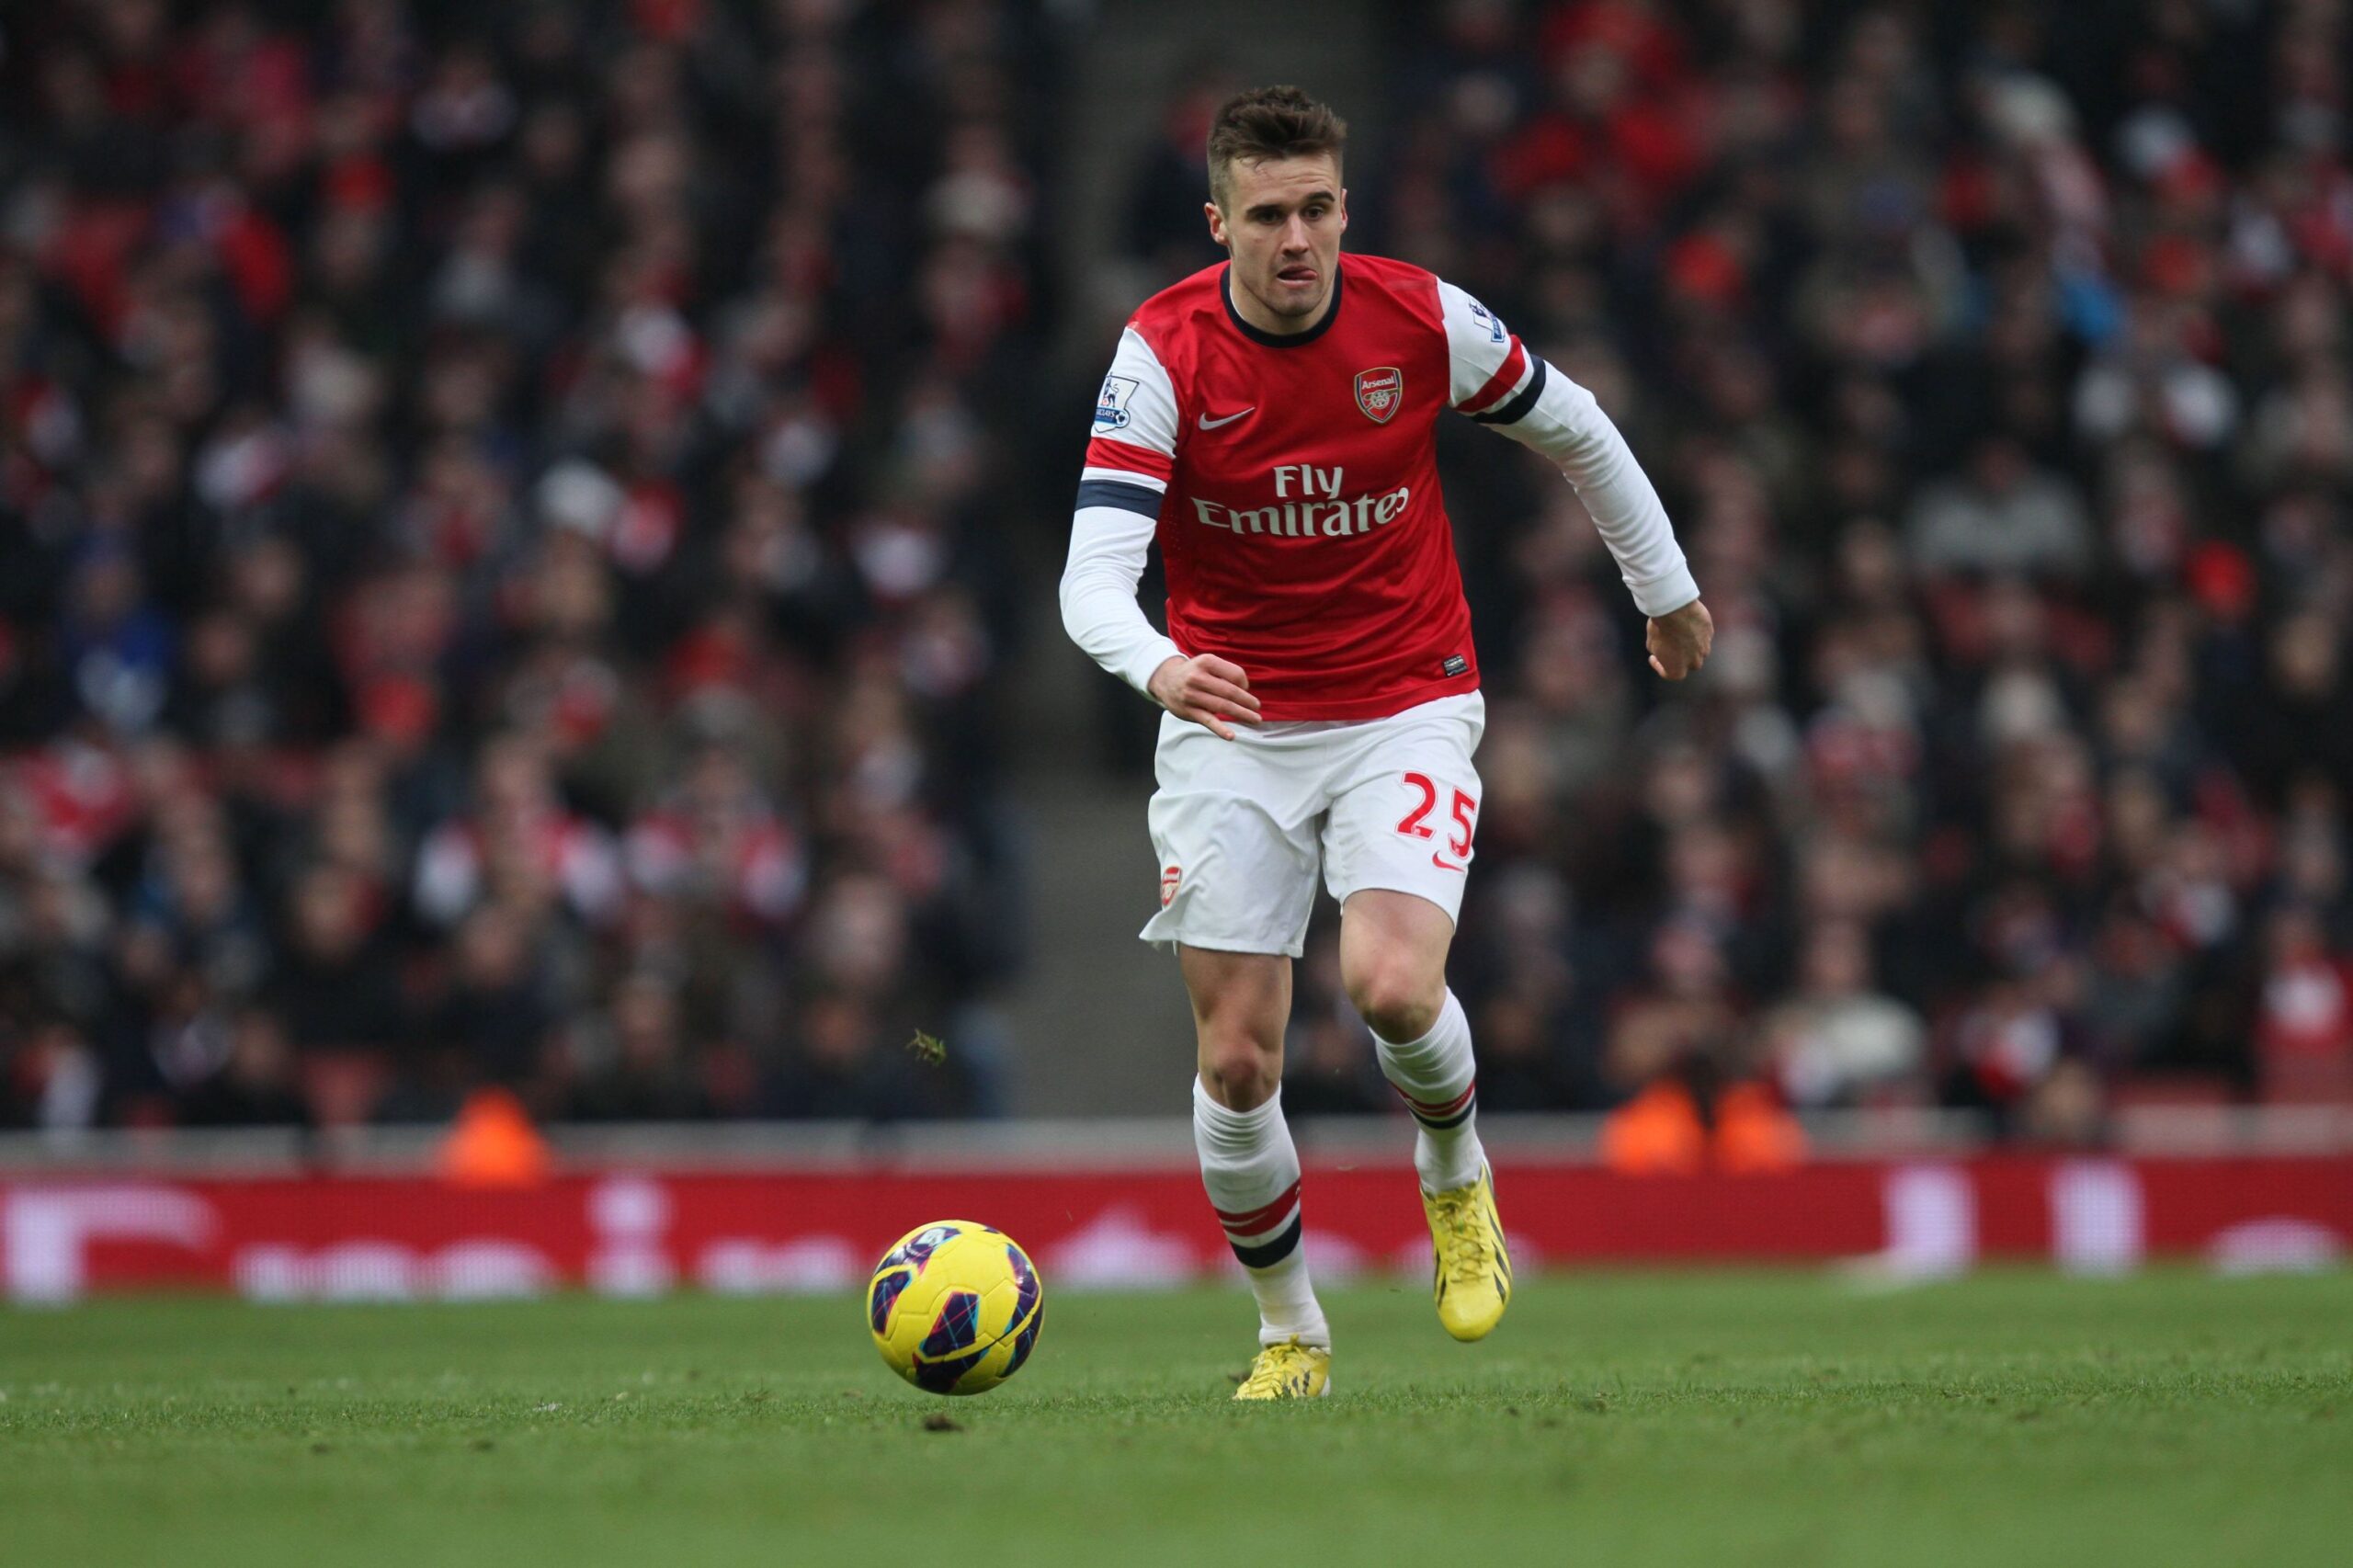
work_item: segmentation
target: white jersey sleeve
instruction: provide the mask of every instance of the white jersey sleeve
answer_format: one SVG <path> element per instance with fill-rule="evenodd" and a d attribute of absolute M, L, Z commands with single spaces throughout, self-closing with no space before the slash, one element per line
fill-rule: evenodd
<path fill-rule="evenodd" d="M 1456 409 L 1545 455 L 1562 469 L 1597 525 L 1639 609 L 1646 616 L 1661 616 L 1690 603 L 1700 596 L 1657 494 L 1615 426 L 1589 392 L 1526 348 L 1495 314 L 1463 290 L 1440 279 L 1438 286 L 1450 360 L 1449 401 Z"/>
<path fill-rule="evenodd" d="M 1075 504 L 1070 551 L 1060 585 L 1061 610 L 1066 633 L 1104 668 L 1144 692 L 1153 673 L 1169 658 L 1184 656 L 1174 642 L 1153 628 L 1137 603 L 1136 593 L 1173 466 L 1179 420 L 1172 379 L 1142 336 L 1131 325 L 1123 335 L 1100 392 Z"/>

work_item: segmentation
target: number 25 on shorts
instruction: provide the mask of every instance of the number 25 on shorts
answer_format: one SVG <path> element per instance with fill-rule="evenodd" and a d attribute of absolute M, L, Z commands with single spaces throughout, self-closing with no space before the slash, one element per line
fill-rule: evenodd
<path fill-rule="evenodd" d="M 1416 796 L 1416 802 L 1396 827 L 1398 834 L 1426 840 L 1435 838 L 1437 833 L 1426 821 L 1437 808 L 1440 791 L 1438 786 L 1426 774 L 1409 771 L 1402 775 L 1404 786 Z M 1445 846 L 1454 858 L 1453 864 L 1433 852 L 1432 862 L 1441 869 L 1463 871 L 1470 858 L 1477 801 L 1457 788 L 1451 791 L 1451 819 L 1460 830 L 1459 837 L 1450 834 Z"/>

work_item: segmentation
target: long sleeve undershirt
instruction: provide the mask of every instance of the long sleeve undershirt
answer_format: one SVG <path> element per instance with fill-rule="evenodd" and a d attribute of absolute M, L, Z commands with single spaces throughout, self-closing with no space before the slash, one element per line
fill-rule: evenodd
<path fill-rule="evenodd" d="M 1060 606 L 1067 634 L 1105 669 L 1147 695 L 1150 676 L 1166 659 L 1185 656 L 1176 643 L 1152 627 L 1138 603 L 1137 591 L 1156 527 L 1154 518 L 1122 507 L 1090 505 L 1075 511 L 1069 554 L 1060 585 Z"/>

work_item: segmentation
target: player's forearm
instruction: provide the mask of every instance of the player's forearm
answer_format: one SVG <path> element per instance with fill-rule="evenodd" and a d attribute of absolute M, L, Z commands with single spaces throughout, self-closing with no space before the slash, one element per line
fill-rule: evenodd
<path fill-rule="evenodd" d="M 1060 586 L 1060 606 L 1065 632 L 1102 667 L 1146 695 L 1151 676 L 1165 660 L 1184 656 L 1174 642 L 1153 628 L 1135 597 L 1154 529 L 1153 521 L 1120 508 L 1083 507 L 1074 516 L 1071 549 Z"/>
<path fill-rule="evenodd" d="M 1062 582 L 1061 605 L 1065 631 L 1101 667 L 1147 696 L 1150 677 L 1166 660 L 1184 656 L 1175 643 L 1154 629 L 1136 602 L 1132 579 L 1122 588 L 1098 573 L 1066 574 Z"/>
<path fill-rule="evenodd" d="M 1657 493 L 1617 427 L 1586 390 L 1557 373 L 1550 375 L 1535 407 L 1507 432 L 1542 452 L 1563 470 L 1596 524 L 1641 612 L 1649 617 L 1663 616 L 1697 599 L 1700 595 Z"/>

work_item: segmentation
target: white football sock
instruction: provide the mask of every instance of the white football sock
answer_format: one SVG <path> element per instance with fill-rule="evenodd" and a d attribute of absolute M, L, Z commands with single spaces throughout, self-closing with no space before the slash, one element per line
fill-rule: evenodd
<path fill-rule="evenodd" d="M 1471 1185 L 1480 1175 L 1485 1157 L 1475 1130 L 1475 1071 L 1469 1023 L 1459 1001 L 1449 988 L 1436 1024 L 1419 1040 L 1396 1044 L 1374 1034 L 1377 1056 L 1383 1074 L 1404 1101 L 1418 1125 L 1415 1161 L 1424 1190 L 1434 1193 Z"/>
<path fill-rule="evenodd" d="M 1312 1287 L 1303 1248 L 1300 1161 L 1280 1108 L 1279 1089 L 1261 1106 L 1244 1112 L 1216 1103 L 1197 1075 L 1193 1086 L 1195 1140 L 1206 1191 L 1234 1253 L 1244 1265 L 1262 1315 L 1261 1344 L 1274 1345 L 1295 1335 L 1307 1344 L 1328 1347 L 1331 1335 Z"/>

